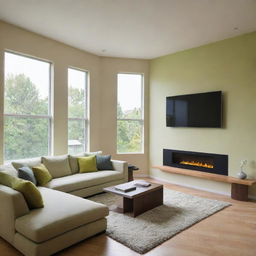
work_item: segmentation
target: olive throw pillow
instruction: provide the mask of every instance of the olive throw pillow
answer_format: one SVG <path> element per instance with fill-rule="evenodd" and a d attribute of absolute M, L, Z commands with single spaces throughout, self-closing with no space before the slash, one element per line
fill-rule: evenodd
<path fill-rule="evenodd" d="M 3 172 L 0 172 L 0 184 L 2 184 L 22 193 L 26 201 L 29 208 L 32 209 L 40 208 L 44 207 L 43 199 L 40 192 L 37 188 L 32 182 L 15 177 L 10 175 Z"/>
<path fill-rule="evenodd" d="M 48 182 L 52 180 L 52 177 L 47 168 L 42 164 L 34 167 L 32 167 L 32 170 L 36 178 L 37 182 L 39 186 L 43 186 L 48 183 Z"/>
<path fill-rule="evenodd" d="M 26 180 L 21 179 L 17 179 L 13 184 L 12 188 L 22 193 L 27 203 L 29 208 L 32 209 L 40 208 L 44 207 L 43 199 L 40 192 L 36 186 L 31 182 Z"/>
<path fill-rule="evenodd" d="M 98 171 L 96 163 L 96 157 L 95 155 L 93 156 L 84 157 L 80 157 L 78 158 L 79 172 L 81 173 L 94 172 Z"/>
<path fill-rule="evenodd" d="M 113 170 L 113 166 L 111 160 L 111 155 L 96 155 L 97 169 L 100 170 Z"/>
<path fill-rule="evenodd" d="M 18 178 L 1 171 L 0 174 L 0 184 L 5 185 L 5 186 L 10 187 L 12 188 L 12 184 L 14 183 L 17 178 L 18 180 Z"/>
<path fill-rule="evenodd" d="M 83 157 L 95 155 L 99 155 L 102 154 L 102 151 L 97 151 L 93 152 L 84 152 L 79 154 L 73 155 L 69 155 L 69 162 L 72 174 L 73 173 L 74 175 L 74 173 L 78 173 L 79 172 L 79 168 L 78 159 L 79 157 Z"/>

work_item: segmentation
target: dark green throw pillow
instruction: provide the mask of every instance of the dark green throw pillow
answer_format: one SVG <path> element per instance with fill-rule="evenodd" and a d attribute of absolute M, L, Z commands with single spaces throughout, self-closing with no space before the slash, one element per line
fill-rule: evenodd
<path fill-rule="evenodd" d="M 111 155 L 96 155 L 96 159 L 97 167 L 98 170 L 113 170 L 113 166 L 111 160 Z"/>
<path fill-rule="evenodd" d="M 37 182 L 33 172 L 29 167 L 22 167 L 18 169 L 18 177 L 22 179 L 30 181 L 35 185 L 37 184 Z"/>

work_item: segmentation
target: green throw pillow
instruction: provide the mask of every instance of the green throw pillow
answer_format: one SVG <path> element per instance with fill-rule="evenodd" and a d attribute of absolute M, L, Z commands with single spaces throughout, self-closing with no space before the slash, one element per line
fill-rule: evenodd
<path fill-rule="evenodd" d="M 32 182 L 15 177 L 10 175 L 3 172 L 0 172 L 0 184 L 2 184 L 22 193 L 26 201 L 29 208 L 31 209 L 40 208 L 44 207 L 44 205 L 42 197 L 40 192 L 37 188 Z"/>
<path fill-rule="evenodd" d="M 12 188 L 12 184 L 19 178 L 10 175 L 4 172 L 0 172 L 0 184 L 7 186 Z"/>
<path fill-rule="evenodd" d="M 47 168 L 42 164 L 41 165 L 33 167 L 32 166 L 32 170 L 36 178 L 37 182 L 39 186 L 43 186 L 48 183 L 48 182 L 52 180 L 52 177 Z"/>
<path fill-rule="evenodd" d="M 37 188 L 32 182 L 21 179 L 19 179 L 15 181 L 12 187 L 14 189 L 22 193 L 27 203 L 29 208 L 32 209 L 40 208 L 44 207 L 44 205 L 42 197 L 40 192 Z"/>
<path fill-rule="evenodd" d="M 95 156 L 81 157 L 78 158 L 79 170 L 80 173 L 93 172 L 99 171 L 97 170 L 96 157 L 96 156 L 94 155 Z"/>

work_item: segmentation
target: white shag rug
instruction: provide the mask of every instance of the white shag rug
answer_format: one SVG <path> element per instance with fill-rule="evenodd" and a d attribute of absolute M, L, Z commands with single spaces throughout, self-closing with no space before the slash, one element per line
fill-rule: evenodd
<path fill-rule="evenodd" d="M 106 234 L 115 240 L 125 245 L 131 249 L 141 254 L 145 253 L 164 242 L 185 229 L 232 204 L 216 200 L 212 200 L 194 196 L 176 191 L 164 189 L 164 204 L 146 212 L 134 218 L 128 213 L 123 214 L 110 211 L 109 215 L 107 218 L 107 227 Z M 87 199 L 104 204 L 109 207 L 117 202 L 120 198 L 119 196 L 109 193 L 104 193 L 89 198 Z"/>

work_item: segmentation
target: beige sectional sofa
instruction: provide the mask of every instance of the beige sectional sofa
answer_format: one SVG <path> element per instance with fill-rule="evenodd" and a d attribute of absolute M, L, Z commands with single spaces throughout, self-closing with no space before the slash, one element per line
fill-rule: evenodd
<path fill-rule="evenodd" d="M 128 170 L 127 163 L 123 161 L 112 160 L 112 165 L 113 163 L 114 170 L 105 170 L 96 172 L 86 173 L 75 173 L 75 174 L 57 178 L 55 178 L 46 185 L 45 187 L 65 192 L 78 196 L 82 197 L 86 197 L 92 195 L 102 192 L 103 188 L 106 187 L 126 182 L 128 181 Z"/>
<path fill-rule="evenodd" d="M 104 187 L 122 183 L 128 181 L 128 170 L 127 163 L 123 161 L 112 160 L 114 170 L 104 170 L 92 173 L 74 173 L 61 177 L 54 178 L 43 187 L 38 187 L 44 202 L 44 208 L 29 210 L 26 201 L 21 193 L 6 186 L 0 184 L 0 202 L 1 206 L 0 217 L 0 236 L 10 243 L 21 252 L 25 255 L 32 256 L 45 256 L 50 255 L 69 246 L 82 240 L 106 230 L 106 217 L 108 214 L 108 208 L 104 205 L 82 198 L 102 192 Z M 0 171 L 6 172 L 17 177 L 17 171 L 9 165 L 0 166 Z"/>

